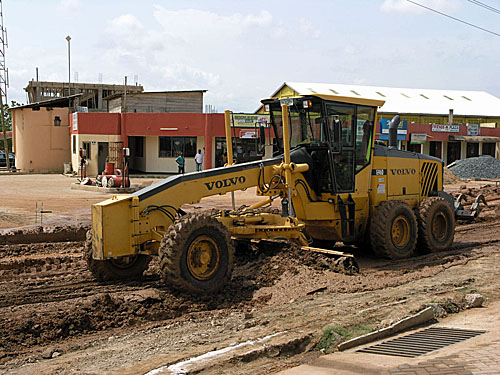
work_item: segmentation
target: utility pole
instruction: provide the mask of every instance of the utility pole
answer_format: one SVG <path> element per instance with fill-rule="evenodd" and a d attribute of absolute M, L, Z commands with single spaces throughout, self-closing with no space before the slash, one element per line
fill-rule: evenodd
<path fill-rule="evenodd" d="M 125 76 L 124 79 L 124 91 L 123 108 L 123 112 L 126 113 L 127 111 L 126 103 L 127 93 L 127 76 Z"/>
<path fill-rule="evenodd" d="M 9 150 L 7 138 L 5 122 L 5 118 L 3 102 L 3 94 L 0 94 L 0 111 L 3 135 L 4 149 L 6 160 L 6 166 L 9 171 L 10 169 Z"/>
<path fill-rule="evenodd" d="M 68 44 L 68 96 L 72 95 L 71 94 L 71 87 L 70 82 L 71 84 L 71 78 L 70 59 L 70 42 L 71 38 L 68 34 L 65 39 L 67 40 Z"/>
<path fill-rule="evenodd" d="M 8 76 L 8 70 L 5 63 L 5 50 L 7 46 L 7 34 L 6 30 L 3 25 L 3 5 L 1 0 L 0 1 L 0 44 L 1 42 L 0 51 L 0 110 L 2 130 L 3 134 L 4 150 L 6 158 L 6 165 L 9 170 L 10 168 L 9 151 L 9 147 L 7 139 L 7 132 L 6 128 L 4 111 L 3 102 L 3 97 L 8 105 L 7 98 Z"/>

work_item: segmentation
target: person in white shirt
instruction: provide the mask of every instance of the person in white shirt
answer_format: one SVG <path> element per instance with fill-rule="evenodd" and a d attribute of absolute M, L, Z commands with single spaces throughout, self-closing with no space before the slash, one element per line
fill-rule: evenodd
<path fill-rule="evenodd" d="M 197 154 L 195 156 L 196 167 L 196 171 L 201 171 L 203 170 L 204 152 L 201 151 L 201 149 L 199 149 Z"/>

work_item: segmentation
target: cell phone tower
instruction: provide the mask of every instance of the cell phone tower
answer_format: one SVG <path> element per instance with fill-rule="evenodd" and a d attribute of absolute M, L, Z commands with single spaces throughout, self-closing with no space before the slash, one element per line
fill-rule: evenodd
<path fill-rule="evenodd" d="M 7 88 L 9 87 L 8 70 L 6 63 L 6 49 L 8 46 L 7 35 L 7 31 L 4 26 L 3 17 L 3 5 L 2 0 L 0 0 L 0 89 L 2 98 L 7 105 Z"/>
<path fill-rule="evenodd" d="M 9 85 L 8 78 L 8 68 L 6 67 L 5 52 L 8 46 L 7 37 L 7 32 L 3 22 L 3 4 L 1 0 L 0 1 L 0 69 L 0 110 L 2 118 L 1 119 L 3 138 L 4 152 L 5 150 L 7 168 L 10 169 L 9 154 L 9 148 L 7 140 L 7 135 L 5 123 L 5 117 L 3 103 L 8 104 L 7 95 L 7 89 Z"/>

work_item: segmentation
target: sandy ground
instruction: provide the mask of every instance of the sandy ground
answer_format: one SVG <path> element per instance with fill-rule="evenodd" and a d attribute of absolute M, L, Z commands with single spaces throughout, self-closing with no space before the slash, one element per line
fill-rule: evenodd
<path fill-rule="evenodd" d="M 19 244 L 0 244 L 0 374 L 144 374 L 161 367 L 157 373 L 251 374 L 268 374 L 316 358 L 320 353 L 318 346 L 323 328 L 329 324 L 347 330 L 380 328 L 423 308 L 428 303 L 439 302 L 451 313 L 461 310 L 460 299 L 466 292 L 479 291 L 491 301 L 500 299 L 500 235 L 499 189 L 492 183 L 458 184 L 447 187 L 449 191 L 475 196 L 479 187 L 489 197 L 491 207 L 483 211 L 483 221 L 458 226 L 453 247 L 449 251 L 420 256 L 404 261 L 391 261 L 376 259 L 360 250 L 344 247 L 339 250 L 355 251 L 361 268 L 360 275 L 346 275 L 334 272 L 331 261 L 290 247 L 266 243 L 249 252 L 238 252 L 232 281 L 216 297 L 194 298 L 172 291 L 159 280 L 156 262 L 152 263 L 143 281 L 123 283 L 97 283 L 87 270 L 82 256 L 83 242 L 76 240 L 51 242 L 47 236 L 22 242 L 23 234 L 17 236 Z M 0 188 L 9 195 L 2 206 L 3 228 L 28 225 L 33 218 L 34 202 L 43 202 L 53 213 L 47 215 L 47 222 L 59 225 L 89 222 L 90 204 L 109 197 L 104 194 L 69 190 L 72 179 L 55 175 L 0 176 Z M 221 351 L 240 343 L 240 352 L 227 352 L 216 360 L 204 360 L 184 366 L 192 367 L 186 372 L 178 362 L 210 352 Z M 230 196 L 210 198 L 188 209 L 230 207 Z M 250 204 L 256 199 L 250 189 L 237 195 L 237 204 Z M 264 344 L 257 350 L 260 341 Z"/>
<path fill-rule="evenodd" d="M 0 189 L 2 196 L 0 207 L 0 229 L 35 225 L 40 223 L 40 214 L 36 215 L 36 208 L 41 209 L 42 203 L 45 211 L 52 211 L 43 215 L 43 223 L 49 225 L 74 225 L 90 223 L 90 206 L 94 204 L 109 198 L 113 195 L 93 191 L 71 190 L 70 185 L 78 180 L 75 178 L 62 175 L 40 174 L 30 175 L 0 174 Z M 231 207 L 231 201 L 230 194 L 223 196 L 218 196 L 207 198 L 202 201 L 204 207 L 214 208 Z M 235 193 L 237 205 L 256 203 L 261 198 L 255 197 L 255 189 Z M 153 182 L 161 181 L 158 179 L 140 178 L 133 178 L 130 183 L 149 187 Z M 202 207 L 199 205 L 193 205 L 187 207 Z"/>

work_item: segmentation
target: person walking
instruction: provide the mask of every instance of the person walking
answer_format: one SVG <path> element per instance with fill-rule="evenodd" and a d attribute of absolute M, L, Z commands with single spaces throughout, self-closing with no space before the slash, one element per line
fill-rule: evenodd
<path fill-rule="evenodd" d="M 196 171 L 202 171 L 203 169 L 204 153 L 202 153 L 201 149 L 198 149 L 198 151 L 196 155 L 195 156 L 196 167 Z"/>
<path fill-rule="evenodd" d="M 184 174 L 185 172 L 185 160 L 182 153 L 181 152 L 177 158 L 176 157 L 176 162 L 178 166 L 178 173 L 180 174 Z"/>

